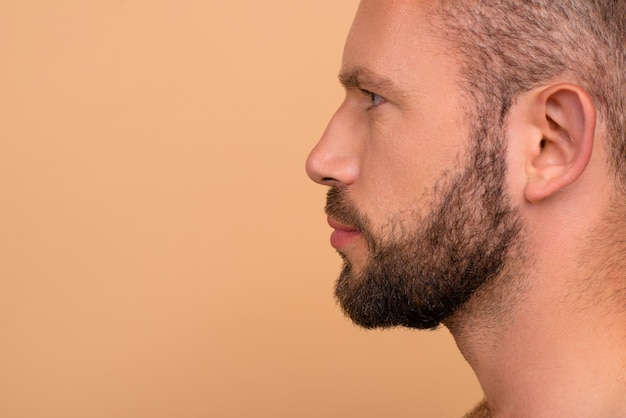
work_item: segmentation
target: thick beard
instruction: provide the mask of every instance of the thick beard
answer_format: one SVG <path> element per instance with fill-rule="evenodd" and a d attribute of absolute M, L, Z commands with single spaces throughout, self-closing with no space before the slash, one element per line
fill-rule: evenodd
<path fill-rule="evenodd" d="M 506 156 L 503 141 L 487 141 L 484 130 L 474 146 L 469 163 L 462 172 L 444 175 L 433 191 L 431 203 L 426 214 L 404 223 L 387 225 L 385 231 L 395 232 L 376 237 L 369 222 L 349 200 L 344 188 L 331 188 L 328 193 L 326 208 L 327 214 L 360 230 L 367 242 L 369 257 L 366 265 L 357 273 L 344 255 L 344 264 L 335 289 L 335 295 L 347 316 L 358 325 L 367 328 L 382 328 L 400 326 L 421 329 L 435 328 L 462 307 L 479 288 L 493 281 L 505 267 L 508 252 L 521 232 L 519 217 L 508 201 L 505 191 Z M 412 225 L 408 231 L 406 225 Z"/>

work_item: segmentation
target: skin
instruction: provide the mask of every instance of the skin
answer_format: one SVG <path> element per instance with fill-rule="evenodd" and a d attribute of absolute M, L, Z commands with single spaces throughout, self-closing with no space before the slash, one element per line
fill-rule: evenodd
<path fill-rule="evenodd" d="M 616 191 L 607 163 L 604 127 L 591 98 L 575 78 L 565 75 L 519 96 L 511 108 L 504 129 L 507 148 L 506 192 L 522 219 L 525 235 L 516 260 L 508 263 L 500 278 L 480 288 L 462 308 L 444 321 L 482 384 L 488 404 L 473 416 L 522 417 L 626 417 L 626 317 L 623 300 L 626 266 L 621 255 L 626 228 L 623 214 L 616 213 Z M 383 242 L 394 233 L 392 226 L 407 223 L 426 210 L 434 195 L 434 186 L 447 173 L 459 171 L 471 149 L 467 133 L 471 124 L 464 109 L 472 108 L 459 84 L 459 58 L 428 24 L 432 1 L 362 0 L 347 41 L 340 76 L 347 90 L 345 99 L 307 160 L 308 176 L 322 185 L 342 188 Z M 365 237 L 346 226 L 329 220 L 338 232 L 334 244 L 356 271 L 364 268 L 370 255 Z"/>
<path fill-rule="evenodd" d="M 393 220 L 423 209 L 428 201 L 431 187 L 442 175 L 444 170 L 457 166 L 466 147 L 463 138 L 462 118 L 457 109 L 458 92 L 454 85 L 455 73 L 440 68 L 453 68 L 450 57 L 444 55 L 445 50 L 434 43 L 434 39 L 419 26 L 412 24 L 414 18 L 405 10 L 399 13 L 393 8 L 380 8 L 373 2 L 362 4 L 346 45 L 342 68 L 342 75 L 360 72 L 359 86 L 346 85 L 346 99 L 331 120 L 326 131 L 307 160 L 307 171 L 313 180 L 326 185 L 343 186 L 349 188 L 349 196 L 367 216 L 375 229 L 382 229 Z M 365 241 L 360 237 L 342 249 L 357 271 L 362 266 L 367 256 Z M 384 103 L 374 107 L 370 96 L 360 89 L 371 91 L 385 98 Z M 393 80 L 395 90 L 380 83 L 380 79 Z M 407 50 L 416 50 L 416 54 L 403 54 Z M 398 32 L 400 27 L 409 29 L 406 33 Z"/>

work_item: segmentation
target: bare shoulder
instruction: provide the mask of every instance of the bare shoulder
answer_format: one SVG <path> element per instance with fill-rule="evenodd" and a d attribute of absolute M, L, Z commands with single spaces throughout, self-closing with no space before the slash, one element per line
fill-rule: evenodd
<path fill-rule="evenodd" d="M 489 407 L 486 401 L 483 401 L 472 411 L 467 414 L 462 418 L 492 418 L 493 416 L 492 412 Z"/>

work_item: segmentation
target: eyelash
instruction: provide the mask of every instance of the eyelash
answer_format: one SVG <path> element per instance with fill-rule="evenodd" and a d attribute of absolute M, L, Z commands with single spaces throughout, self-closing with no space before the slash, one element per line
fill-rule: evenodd
<path fill-rule="evenodd" d="M 363 94 L 367 96 L 370 99 L 371 105 L 368 109 L 369 110 L 373 108 L 375 108 L 379 106 L 385 102 L 385 99 L 381 96 L 377 94 L 364 89 L 360 89 Z"/>

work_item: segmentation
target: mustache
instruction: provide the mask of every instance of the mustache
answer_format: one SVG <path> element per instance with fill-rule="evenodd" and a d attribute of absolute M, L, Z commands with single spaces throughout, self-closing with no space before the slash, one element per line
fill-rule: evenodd
<path fill-rule="evenodd" d="M 372 237 L 369 227 L 369 223 L 366 217 L 361 213 L 353 202 L 348 198 L 346 189 L 334 186 L 328 190 L 325 208 L 325 214 L 341 223 L 351 226 L 358 230 L 369 242 Z"/>

